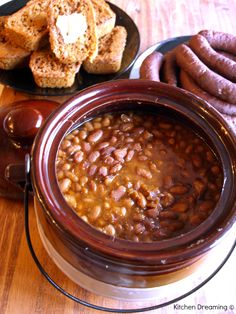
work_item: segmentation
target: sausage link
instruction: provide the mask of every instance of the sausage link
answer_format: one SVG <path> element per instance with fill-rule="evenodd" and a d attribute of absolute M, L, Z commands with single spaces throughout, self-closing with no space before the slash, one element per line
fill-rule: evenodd
<path fill-rule="evenodd" d="M 176 57 L 178 65 L 184 70 L 196 81 L 197 81 L 201 88 L 205 90 L 211 94 L 221 99 L 234 104 L 236 103 L 236 84 L 233 83 L 217 74 L 211 70 L 201 61 L 199 59 L 189 47 L 184 44 L 180 44 L 176 49 Z"/>
<path fill-rule="evenodd" d="M 172 51 L 167 52 L 164 57 L 164 61 L 162 67 L 162 69 L 163 81 L 173 86 L 177 86 L 177 67 L 176 58 L 174 50 L 170 50 Z"/>
<path fill-rule="evenodd" d="M 192 36 L 192 37 L 189 42 L 189 46 L 193 51 L 199 57 L 201 61 L 212 69 L 216 72 L 231 80 L 235 82 L 236 78 L 236 62 L 233 61 L 218 53 L 211 47 L 209 43 L 205 37 L 199 34 L 198 35 Z"/>
<path fill-rule="evenodd" d="M 180 73 L 180 78 L 181 86 L 185 89 L 200 97 L 208 102 L 213 106 L 219 111 L 224 114 L 231 115 L 236 115 L 236 106 L 232 104 L 223 101 L 211 95 L 205 91 L 200 88 L 195 82 L 185 71 L 181 70 Z"/>
<path fill-rule="evenodd" d="M 159 74 L 160 70 L 163 60 L 163 54 L 159 52 L 155 51 L 154 52 L 147 56 L 142 63 L 140 69 L 140 78 L 142 79 L 146 79 L 156 81 L 160 81 L 160 76 Z"/>
<path fill-rule="evenodd" d="M 199 34 L 205 37 L 211 46 L 212 48 L 222 50 L 233 54 L 236 55 L 236 36 L 227 33 L 209 30 L 203 30 L 199 32 Z"/>

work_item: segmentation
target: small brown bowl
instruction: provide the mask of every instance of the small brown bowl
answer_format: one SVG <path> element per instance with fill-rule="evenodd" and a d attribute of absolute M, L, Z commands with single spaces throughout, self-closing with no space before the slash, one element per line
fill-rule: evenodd
<path fill-rule="evenodd" d="M 106 289 L 102 293 L 110 295 L 108 291 L 111 287 L 124 287 L 132 289 L 144 289 L 156 287 L 182 278 L 193 271 L 202 259 L 222 238 L 232 227 L 236 219 L 236 142 L 234 134 L 218 112 L 207 103 L 188 92 L 162 83 L 140 80 L 117 80 L 93 86 L 79 93 L 57 109 L 49 118 L 35 139 L 31 156 L 31 172 L 32 182 L 35 198 L 35 208 L 40 233 L 45 246 L 53 259 L 66 274 L 86 288 L 90 289 L 86 282 L 89 277 L 92 283 L 102 283 Z M 137 243 L 111 237 L 95 229 L 81 219 L 66 202 L 60 190 L 57 182 L 55 165 L 59 146 L 64 136 L 84 121 L 103 113 L 128 110 L 160 113 L 185 122 L 204 138 L 218 157 L 222 166 L 224 177 L 221 195 L 217 205 L 210 216 L 198 226 L 189 232 L 173 238 L 149 243 Z M 74 278 L 70 272 L 70 268 L 79 272 L 78 278 Z"/>

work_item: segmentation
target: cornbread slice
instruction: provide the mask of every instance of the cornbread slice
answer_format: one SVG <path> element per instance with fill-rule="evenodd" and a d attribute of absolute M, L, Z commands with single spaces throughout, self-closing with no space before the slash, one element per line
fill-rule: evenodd
<path fill-rule="evenodd" d="M 124 49 L 126 44 L 127 33 L 126 29 L 122 26 L 116 26 L 110 33 L 102 37 L 99 41 L 99 50 L 97 56 L 92 62 L 88 59 L 83 62 L 83 66 L 85 70 L 89 73 L 94 74 L 106 74 L 115 73 L 120 70 L 123 54 Z"/>
<path fill-rule="evenodd" d="M 46 11 L 50 0 L 34 0 L 29 3 L 18 11 L 11 15 L 6 18 L 5 27 L 6 35 L 9 41 L 15 45 L 23 48 L 29 51 L 34 51 L 45 45 L 48 41 L 47 16 Z"/>
<path fill-rule="evenodd" d="M 16 68 L 22 67 L 27 65 L 28 63 L 30 52 L 20 47 L 16 47 L 14 46 L 8 42 L 0 42 L 0 68 L 6 70 L 10 70 Z"/>
<path fill-rule="evenodd" d="M 95 10 L 96 25 L 97 25 L 98 38 L 102 37 L 107 34 L 111 32 L 114 27 L 115 27 L 116 15 L 112 10 L 108 4 L 103 0 L 91 0 Z"/>
<path fill-rule="evenodd" d="M 30 60 L 29 66 L 33 74 L 35 82 L 39 86 L 43 88 L 64 88 L 72 86 L 74 82 L 76 73 L 80 70 L 80 63 L 66 64 L 61 63 L 58 59 L 56 59 L 54 55 L 51 51 L 47 50 L 43 50 L 41 51 L 37 51 L 32 53 Z"/>
<path fill-rule="evenodd" d="M 71 63 L 80 62 L 88 58 L 91 60 L 97 55 L 98 44 L 97 31 L 95 20 L 95 14 L 94 9 L 90 0 L 51 0 L 48 12 L 49 38 L 52 50 L 59 60 L 64 63 Z"/>

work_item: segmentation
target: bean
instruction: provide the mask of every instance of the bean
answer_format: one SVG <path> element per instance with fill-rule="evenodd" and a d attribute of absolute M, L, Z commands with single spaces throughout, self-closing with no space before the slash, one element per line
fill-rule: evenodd
<path fill-rule="evenodd" d="M 142 234 L 145 230 L 145 226 L 143 224 L 139 223 L 137 225 L 136 223 L 134 227 L 134 231 L 138 236 L 138 234 Z"/>
<path fill-rule="evenodd" d="M 125 195 L 126 191 L 126 187 L 121 185 L 122 186 L 120 186 L 116 189 L 111 192 L 111 196 L 115 201 L 119 201 L 121 198 L 122 197 Z"/>
<path fill-rule="evenodd" d="M 131 161 L 134 155 L 134 150 L 129 150 L 125 158 L 126 163 L 127 162 Z"/>
<path fill-rule="evenodd" d="M 86 139 L 87 135 L 87 132 L 84 130 L 79 131 L 79 135 L 78 133 L 80 139 L 82 140 Z"/>
<path fill-rule="evenodd" d="M 86 142 L 84 142 L 80 145 L 82 145 L 82 149 L 86 152 L 89 152 L 91 150 L 91 146 L 90 143 Z"/>
<path fill-rule="evenodd" d="M 131 119 L 128 115 L 124 114 L 121 114 L 121 119 L 124 123 L 132 121 L 131 120 Z"/>
<path fill-rule="evenodd" d="M 161 121 L 158 125 L 161 129 L 168 130 L 172 129 L 173 126 L 171 126 L 173 125 L 168 123 L 162 122 Z"/>
<path fill-rule="evenodd" d="M 176 185 L 170 188 L 169 190 L 172 194 L 176 195 L 180 195 L 184 194 L 188 192 L 188 188 L 186 186 L 179 184 L 180 185 Z"/>
<path fill-rule="evenodd" d="M 103 233 L 104 231 L 107 235 L 114 236 L 115 236 L 116 232 L 116 231 L 113 225 L 110 224 L 108 225 L 103 228 Z"/>
<path fill-rule="evenodd" d="M 111 176 L 107 176 L 104 181 L 104 183 L 107 187 L 108 186 L 113 182 L 114 176 L 110 175 Z"/>
<path fill-rule="evenodd" d="M 188 203 L 184 202 L 178 202 L 174 204 L 171 208 L 172 211 L 177 212 L 182 212 L 180 213 L 185 212 L 188 210 Z"/>
<path fill-rule="evenodd" d="M 106 127 L 110 125 L 110 121 L 109 117 L 104 117 L 104 120 L 103 118 L 102 123 L 103 127 Z"/>
<path fill-rule="evenodd" d="M 83 176 L 80 178 L 80 182 L 81 186 L 84 186 L 88 181 L 88 177 L 84 176 Z"/>
<path fill-rule="evenodd" d="M 160 199 L 161 205 L 165 208 L 171 206 L 175 201 L 175 200 L 174 196 L 170 193 L 166 192 L 164 192 L 161 197 L 161 201 Z"/>
<path fill-rule="evenodd" d="M 165 188 L 171 188 L 169 187 L 173 186 L 173 180 L 172 176 L 168 175 L 166 176 L 164 176 L 163 179 L 163 184 Z"/>
<path fill-rule="evenodd" d="M 124 200 L 123 203 L 125 207 L 129 209 L 134 205 L 134 201 L 130 198 L 128 198 Z"/>
<path fill-rule="evenodd" d="M 205 218 L 205 216 L 204 216 L 200 213 L 196 214 L 194 214 L 189 217 L 189 220 L 190 224 L 195 225 L 199 225 Z"/>
<path fill-rule="evenodd" d="M 164 210 L 166 211 L 161 211 L 159 215 L 160 219 L 169 219 L 173 220 L 178 219 L 178 214 L 175 212 L 168 210 Z"/>
<path fill-rule="evenodd" d="M 62 193 L 64 193 L 68 191 L 70 187 L 72 182 L 71 181 L 69 178 L 67 178 L 63 179 L 60 183 L 60 189 Z"/>
<path fill-rule="evenodd" d="M 68 134 L 65 138 L 65 140 L 69 140 L 69 141 L 74 139 L 74 135 L 72 134 Z"/>
<path fill-rule="evenodd" d="M 117 142 L 117 137 L 113 136 L 112 136 L 110 140 L 110 144 L 113 145 Z"/>
<path fill-rule="evenodd" d="M 96 182 L 92 180 L 90 183 L 90 189 L 94 192 L 98 191 L 97 190 L 97 186 Z"/>
<path fill-rule="evenodd" d="M 110 165 L 114 164 L 115 159 L 113 157 L 109 156 L 107 156 L 106 158 L 105 156 L 104 163 Z"/>
<path fill-rule="evenodd" d="M 64 140 L 61 145 L 61 149 L 65 150 L 66 149 L 71 146 L 71 141 L 67 140 Z"/>
<path fill-rule="evenodd" d="M 145 214 L 146 213 L 148 217 L 154 218 L 158 218 L 157 217 L 159 213 L 159 212 L 158 208 L 151 208 L 147 210 L 146 210 Z"/>
<path fill-rule="evenodd" d="M 146 149 L 144 151 L 145 156 L 150 157 L 152 156 L 152 152 L 150 150 Z"/>
<path fill-rule="evenodd" d="M 65 163 L 62 167 L 61 169 L 64 170 L 70 170 L 71 168 L 71 164 L 67 163 Z"/>
<path fill-rule="evenodd" d="M 205 191 L 207 187 L 207 183 L 205 182 L 201 179 L 196 179 L 195 181 L 194 179 L 193 186 L 197 193 L 198 197 L 201 197 Z"/>
<path fill-rule="evenodd" d="M 143 155 L 142 155 L 138 157 L 138 160 L 143 161 L 149 160 L 148 159 L 148 157 Z"/>
<path fill-rule="evenodd" d="M 80 141 L 79 137 L 74 137 L 73 140 L 73 144 L 76 145 L 80 143 Z"/>
<path fill-rule="evenodd" d="M 149 140 L 153 138 L 153 134 L 149 132 L 146 130 L 143 132 L 143 137 L 145 140 Z"/>
<path fill-rule="evenodd" d="M 97 118 L 93 119 L 93 122 L 97 123 L 95 122 L 101 122 L 102 121 L 102 117 L 95 117 Z"/>
<path fill-rule="evenodd" d="M 116 173 L 122 169 L 122 165 L 119 163 L 115 164 L 110 170 L 111 175 L 112 174 Z"/>
<path fill-rule="evenodd" d="M 98 171 L 98 174 L 105 177 L 106 175 L 107 177 L 108 171 L 107 167 L 103 166 L 101 166 Z"/>
<path fill-rule="evenodd" d="M 125 207 L 116 207 L 115 209 L 115 213 L 119 216 L 124 217 L 126 216 L 127 211 Z"/>
<path fill-rule="evenodd" d="M 134 213 L 133 216 L 133 220 L 136 222 L 141 222 L 145 220 L 145 215 L 141 213 Z"/>
<path fill-rule="evenodd" d="M 57 172 L 57 179 L 60 180 L 64 178 L 64 172 L 61 170 Z"/>
<path fill-rule="evenodd" d="M 104 202 L 104 208 L 106 209 L 110 209 L 110 207 L 111 207 L 109 202 Z"/>
<path fill-rule="evenodd" d="M 137 151 L 141 151 L 142 149 L 142 147 L 140 143 L 135 143 L 133 147 L 133 149 Z"/>
<path fill-rule="evenodd" d="M 187 146 L 185 150 L 185 154 L 190 154 L 193 150 L 193 145 L 191 144 Z"/>
<path fill-rule="evenodd" d="M 103 131 L 102 130 L 98 130 L 92 133 L 88 136 L 88 142 L 95 142 L 99 141 L 103 134 Z"/>
<path fill-rule="evenodd" d="M 89 162 L 93 163 L 94 162 L 99 158 L 100 154 L 98 151 L 93 151 L 93 153 L 92 151 L 88 157 Z"/>
<path fill-rule="evenodd" d="M 122 130 L 120 131 L 126 132 L 132 130 L 134 126 L 133 123 L 129 122 L 131 123 L 126 123 L 122 124 L 120 128 Z"/>
<path fill-rule="evenodd" d="M 138 168 L 137 167 L 136 172 L 139 176 L 149 179 L 153 178 L 152 177 L 152 175 L 150 171 L 143 168 Z"/>
<path fill-rule="evenodd" d="M 101 206 L 96 206 L 90 210 L 89 213 L 88 218 L 89 216 L 89 220 L 94 221 L 99 217 L 102 211 L 102 210 Z"/>
<path fill-rule="evenodd" d="M 147 203 L 146 199 L 142 193 L 140 192 L 138 192 L 137 204 L 142 208 L 145 208 Z"/>
<path fill-rule="evenodd" d="M 135 136 L 141 135 L 144 131 L 145 129 L 142 127 L 137 127 L 133 129 L 132 135 Z"/>
<path fill-rule="evenodd" d="M 74 182 L 78 182 L 78 178 L 76 174 L 69 171 L 65 171 L 65 176 L 70 179 L 70 180 Z"/>
<path fill-rule="evenodd" d="M 193 165 L 197 168 L 200 168 L 202 165 L 202 160 L 200 156 L 198 155 L 192 155 L 192 161 Z"/>
<path fill-rule="evenodd" d="M 216 175 L 220 174 L 220 170 L 219 166 L 215 165 L 211 167 L 211 172 L 215 175 Z"/>
<path fill-rule="evenodd" d="M 134 141 L 134 139 L 130 137 L 126 137 L 125 142 L 128 143 L 133 143 Z"/>
<path fill-rule="evenodd" d="M 152 169 L 152 172 L 159 173 L 160 171 L 157 167 L 157 166 L 154 162 L 150 161 L 149 163 L 149 167 L 151 171 Z"/>
<path fill-rule="evenodd" d="M 78 163 L 82 162 L 82 161 L 84 157 L 84 153 L 81 151 L 79 151 L 75 153 L 74 158 L 75 163 Z"/>
<path fill-rule="evenodd" d="M 81 219 L 85 222 L 88 223 L 88 219 L 87 216 L 83 215 L 82 217 L 81 215 Z"/>
<path fill-rule="evenodd" d="M 94 164 L 90 166 L 88 173 L 91 177 L 92 176 L 96 173 L 97 169 L 97 165 L 94 165 Z"/>
<path fill-rule="evenodd" d="M 80 192 L 82 189 L 81 185 L 79 183 L 75 183 L 74 186 L 75 193 L 76 192 Z"/>
<path fill-rule="evenodd" d="M 81 146 L 79 145 L 74 145 L 70 146 L 67 150 L 68 155 L 72 155 L 78 151 L 82 150 L 81 149 Z"/>
<path fill-rule="evenodd" d="M 77 204 L 77 202 L 75 196 L 69 194 L 65 194 L 67 195 L 64 195 L 67 202 L 72 208 L 76 208 Z"/>
<path fill-rule="evenodd" d="M 111 146 L 109 146 L 101 150 L 101 154 L 104 156 L 109 155 L 115 150 L 115 147 Z"/>
<path fill-rule="evenodd" d="M 95 130 L 101 129 L 102 125 L 100 122 L 96 122 L 92 124 L 94 125 L 93 126 Z"/>
<path fill-rule="evenodd" d="M 208 151 L 206 153 L 206 157 L 207 161 L 212 162 L 214 160 L 214 156 L 212 152 Z"/>
<path fill-rule="evenodd" d="M 109 142 L 103 142 L 99 144 L 97 148 L 99 150 L 103 149 L 104 148 L 109 146 Z"/>
<path fill-rule="evenodd" d="M 212 210 L 214 206 L 214 202 L 210 200 L 206 200 L 202 202 L 201 202 L 198 207 L 198 209 L 199 211 L 208 212 Z"/>
<path fill-rule="evenodd" d="M 82 169 L 85 170 L 89 168 L 90 164 L 88 161 L 84 161 L 82 164 Z"/>
<path fill-rule="evenodd" d="M 184 225 L 183 222 L 179 221 L 172 221 L 170 225 L 169 223 L 166 227 L 167 229 L 168 230 L 172 232 L 175 232 L 183 228 Z"/>
<path fill-rule="evenodd" d="M 93 131 L 94 130 L 93 126 L 91 122 L 86 122 L 84 125 L 85 130 L 89 131 Z"/>
<path fill-rule="evenodd" d="M 113 153 L 115 157 L 118 161 L 122 161 L 125 157 L 127 154 L 127 148 L 123 148 L 121 149 L 117 149 L 113 151 Z"/>

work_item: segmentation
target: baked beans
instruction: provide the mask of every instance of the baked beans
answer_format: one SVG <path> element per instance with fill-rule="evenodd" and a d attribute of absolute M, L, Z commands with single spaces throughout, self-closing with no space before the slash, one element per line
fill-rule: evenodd
<path fill-rule="evenodd" d="M 169 118 L 152 114 L 139 114 L 131 112 L 107 114 L 86 122 L 66 136 L 59 147 L 56 166 L 57 178 L 61 191 L 67 202 L 83 220 L 99 230 L 111 236 L 133 241 L 149 242 L 172 237 L 188 232 L 207 218 L 215 207 L 221 193 L 223 177 L 222 169 L 220 163 L 213 152 L 200 136 L 186 126 Z"/>

